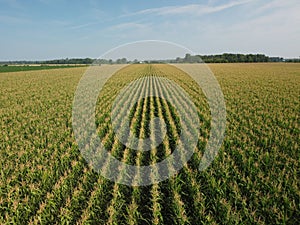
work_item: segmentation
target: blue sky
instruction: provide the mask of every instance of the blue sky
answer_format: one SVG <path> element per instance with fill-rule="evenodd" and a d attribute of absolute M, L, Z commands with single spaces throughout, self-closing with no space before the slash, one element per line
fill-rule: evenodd
<path fill-rule="evenodd" d="M 35 60 L 59 58 L 86 57 L 98 57 L 108 50 L 119 45 L 129 42 L 151 39 L 169 41 L 180 44 L 200 54 L 214 54 L 226 52 L 241 53 L 262 53 L 273 56 L 294 57 L 300 57 L 300 0 L 201 0 L 197 1 L 149 0 L 116 0 L 112 1 L 102 0 L 68 0 L 0 0 L 0 60 Z"/>

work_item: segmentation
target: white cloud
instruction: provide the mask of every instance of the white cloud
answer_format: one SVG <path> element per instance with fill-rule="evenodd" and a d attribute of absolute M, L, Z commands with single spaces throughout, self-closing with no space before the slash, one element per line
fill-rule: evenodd
<path fill-rule="evenodd" d="M 299 1 L 297 0 L 290 0 L 286 1 L 282 0 L 273 0 L 269 2 L 268 2 L 265 4 L 264 4 L 256 10 L 255 9 L 255 13 L 263 13 L 269 10 L 282 10 L 288 8 L 292 8 L 298 5 L 299 7 Z"/>
<path fill-rule="evenodd" d="M 300 4 L 294 0 L 295 4 L 291 4 L 291 1 L 278 1 L 276 0 L 269 3 L 250 10 L 246 20 L 240 21 L 237 22 L 228 27 L 224 26 L 211 24 L 212 28 L 205 33 L 206 39 L 208 43 L 211 39 L 215 41 L 214 48 L 219 48 L 221 52 L 226 51 L 259 52 L 272 55 L 287 57 L 298 57 L 300 50 L 300 45 L 297 44 L 300 37 Z M 209 44 L 211 47 L 212 43 Z"/>
<path fill-rule="evenodd" d="M 200 53 L 220 53 L 224 52 L 263 53 L 270 55 L 276 55 L 286 57 L 294 57 L 299 55 L 300 47 L 297 43 L 300 37 L 300 1 L 281 1 L 275 0 L 268 3 L 261 1 L 253 1 L 253 4 L 249 4 L 241 10 L 233 12 L 236 20 L 227 21 L 221 14 L 218 20 L 209 20 L 209 24 L 206 20 L 193 20 L 181 18 L 180 20 L 167 20 L 155 24 L 143 34 L 133 27 L 129 35 L 133 38 L 145 38 L 150 37 L 156 39 L 161 39 L 175 41 L 183 44 Z M 139 14 L 160 15 L 186 14 L 195 11 L 198 6 L 193 5 L 189 5 L 184 7 L 170 7 L 150 9 L 138 12 Z M 215 12 L 219 12 L 228 8 L 243 4 L 251 1 L 240 1 L 212 7 L 207 5 L 202 11 L 198 11 L 198 15 L 201 15 Z"/>
<path fill-rule="evenodd" d="M 164 15 L 162 16 L 169 15 L 190 14 L 196 15 L 198 16 L 213 13 L 218 12 L 234 7 L 241 5 L 243 5 L 253 1 L 254 0 L 241 0 L 239 1 L 232 1 L 228 3 L 221 5 L 211 6 L 213 5 L 192 4 L 181 6 L 171 6 L 156 8 L 145 9 L 140 11 L 123 15 L 125 17 L 139 15 L 147 14 Z"/>

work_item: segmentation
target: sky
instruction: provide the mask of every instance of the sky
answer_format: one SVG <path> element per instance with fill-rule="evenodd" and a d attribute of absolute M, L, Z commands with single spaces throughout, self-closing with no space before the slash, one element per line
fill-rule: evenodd
<path fill-rule="evenodd" d="M 279 56 L 287 58 L 300 58 L 300 0 L 188 0 L 184 1 L 164 0 L 84 0 L 0 0 L 0 61 L 9 60 L 41 60 L 61 58 L 91 57 L 96 58 L 114 47 L 131 42 L 145 40 L 159 40 L 173 42 L 183 46 L 198 54 L 243 53 L 260 53 L 272 56 Z"/>

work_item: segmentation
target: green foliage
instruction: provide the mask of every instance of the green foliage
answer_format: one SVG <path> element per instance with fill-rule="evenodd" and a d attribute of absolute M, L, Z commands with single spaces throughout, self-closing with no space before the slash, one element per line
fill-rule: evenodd
<path fill-rule="evenodd" d="M 44 70 L 55 69 L 70 68 L 77 67 L 79 66 L 61 65 L 57 66 L 51 65 L 53 66 L 43 65 L 39 65 L 41 66 L 35 65 L 31 66 L 27 65 L 21 66 L 16 66 L 10 65 L 4 64 L 6 65 L 0 66 L 0 73 L 9 72 L 27 71 L 38 70 Z"/>
<path fill-rule="evenodd" d="M 264 62 L 282 62 L 284 58 L 274 58 L 266 56 L 262 54 L 239 54 L 223 53 L 225 54 L 217 55 L 197 55 L 193 56 L 189 54 L 186 54 L 184 58 L 178 58 L 173 62 L 178 63 L 203 63 L 201 62 L 210 63 L 239 63 L 237 62 L 243 63 Z"/>

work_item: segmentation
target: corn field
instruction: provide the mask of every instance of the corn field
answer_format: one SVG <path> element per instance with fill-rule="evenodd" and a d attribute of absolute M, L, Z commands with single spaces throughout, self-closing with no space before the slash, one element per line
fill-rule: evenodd
<path fill-rule="evenodd" d="M 145 166 L 161 162 L 174 152 L 181 132 L 180 118 L 177 110 L 170 101 L 153 95 L 163 93 L 182 106 L 182 113 L 192 127 L 193 121 L 189 120 L 187 103 L 182 96 L 175 93 L 174 89 L 162 84 L 159 79 L 168 79 L 173 81 L 189 95 L 195 105 L 198 117 L 199 137 L 194 154 L 179 172 L 167 180 L 147 186 L 129 186 L 110 181 L 92 169 L 79 151 L 72 127 L 72 107 L 74 94 L 81 77 L 85 71 L 85 67 L 30 71 L 0 73 L 0 164 L 1 168 L 0 187 L 0 224 L 196 224 L 297 224 L 300 217 L 299 159 L 300 64 L 268 63 L 255 64 L 209 64 L 223 91 L 227 109 L 226 135 L 219 153 L 208 169 L 200 172 L 198 168 L 209 138 L 211 117 L 208 103 L 200 88 L 190 76 L 172 65 L 156 64 L 134 64 L 122 68 L 109 79 L 99 94 L 95 112 L 95 121 L 98 135 L 106 149 L 118 160 L 130 165 Z M 112 126 L 111 115 L 114 100 L 126 85 L 141 78 L 136 92 L 121 96 L 119 105 L 114 107 L 116 117 L 129 114 L 129 127 L 135 137 L 142 139 L 148 138 L 163 142 L 149 151 L 137 151 L 124 145 L 118 138 Z M 143 93 L 151 96 L 142 99 L 129 108 L 124 107 L 130 101 Z M 150 121 L 156 116 L 165 122 L 165 126 L 157 126 Z M 115 168 L 108 160 L 103 167 L 108 173 Z M 163 138 L 150 131 L 156 130 L 167 133 Z M 118 127 L 124 126 L 121 121 L 115 120 Z M 137 173 L 133 179 L 138 179 L 141 174 Z M 172 164 L 167 169 L 172 170 Z"/>

